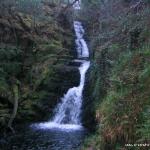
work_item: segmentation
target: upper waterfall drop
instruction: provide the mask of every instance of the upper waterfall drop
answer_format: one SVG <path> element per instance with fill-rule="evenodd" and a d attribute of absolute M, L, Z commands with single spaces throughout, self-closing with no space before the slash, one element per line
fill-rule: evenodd
<path fill-rule="evenodd" d="M 84 32 L 85 32 L 81 23 L 82 22 L 76 21 L 74 21 L 74 27 L 75 33 L 77 38 L 75 42 L 76 42 L 78 57 L 79 58 L 85 58 L 83 57 L 88 58 L 89 56 L 89 51 L 86 43 L 84 39 L 83 40 Z"/>
<path fill-rule="evenodd" d="M 73 6 L 75 10 L 80 10 L 81 8 L 81 0 L 78 0 Z"/>

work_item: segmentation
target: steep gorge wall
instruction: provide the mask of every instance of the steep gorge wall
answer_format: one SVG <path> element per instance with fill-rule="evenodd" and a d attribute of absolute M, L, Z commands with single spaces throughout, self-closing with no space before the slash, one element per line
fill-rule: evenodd
<path fill-rule="evenodd" d="M 124 145 L 131 142 L 131 144 L 138 143 L 148 143 L 150 130 L 148 123 L 149 109 L 150 105 L 149 101 L 150 93 L 149 81 L 150 81 L 149 75 L 150 59 L 150 49 L 149 42 L 150 38 L 149 27 L 149 2 L 137 3 L 137 1 L 131 3 L 122 1 L 114 1 L 114 3 L 109 2 L 108 6 L 106 2 L 107 9 L 111 6 L 111 16 L 105 16 L 106 13 L 104 7 L 100 8 L 100 4 L 92 7 L 92 4 L 83 10 L 81 15 L 85 16 L 86 13 L 87 18 L 81 17 L 86 24 L 90 48 L 92 52 L 92 62 L 85 94 L 85 113 L 84 120 L 88 127 L 96 129 L 95 133 L 85 141 L 85 145 L 83 149 L 103 150 L 116 149 L 129 149 Z M 134 147 L 137 149 L 141 147 Z"/>
<path fill-rule="evenodd" d="M 15 117 L 14 124 L 27 123 L 27 122 L 40 121 L 49 119 L 52 114 L 53 109 L 63 95 L 69 88 L 73 86 L 78 85 L 79 80 L 79 74 L 78 70 L 76 66 L 73 67 L 70 65 L 72 60 L 75 56 L 73 54 L 73 42 L 74 38 L 72 29 L 68 25 L 66 28 L 65 24 L 70 24 L 68 23 L 65 15 L 60 16 L 62 20 L 56 16 L 57 9 L 58 9 L 56 5 L 49 3 L 45 3 L 41 5 L 39 10 L 41 13 L 34 17 L 32 13 L 27 13 L 20 11 L 14 7 L 10 8 L 11 12 L 6 9 L 4 14 L 0 16 L 0 35 L 1 39 L 0 48 L 0 58 L 1 56 L 0 65 L 0 127 L 2 128 L 7 127 L 10 118 L 12 114 L 15 102 L 15 97 L 16 93 L 19 97 L 18 100 L 18 104 L 17 113 Z M 13 92 L 13 87 L 15 86 L 19 87 L 17 93 Z"/>

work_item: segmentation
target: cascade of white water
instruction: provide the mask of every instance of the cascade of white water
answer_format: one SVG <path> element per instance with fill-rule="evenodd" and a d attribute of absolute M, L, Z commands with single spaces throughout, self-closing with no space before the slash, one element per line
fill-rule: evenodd
<path fill-rule="evenodd" d="M 80 116 L 81 112 L 82 100 L 82 96 L 85 80 L 85 75 L 89 67 L 90 63 L 89 61 L 81 60 L 81 66 L 79 67 L 80 75 L 80 83 L 78 87 L 74 87 L 69 89 L 62 99 L 62 102 L 58 105 L 56 109 L 56 113 L 52 121 L 56 123 L 63 124 L 65 123 L 70 124 L 81 124 Z M 83 40 L 84 30 L 81 23 L 77 21 L 74 21 L 74 27 L 77 39 L 75 40 L 78 41 L 76 44 L 78 56 L 78 58 L 82 58 L 89 57 L 89 51 L 86 43 L 84 39 Z"/>
<path fill-rule="evenodd" d="M 74 9 L 79 10 L 81 9 L 81 0 L 78 0 L 74 5 Z M 73 0 L 71 0 L 71 1 L 72 1 Z"/>
<path fill-rule="evenodd" d="M 82 103 L 82 96 L 85 80 L 85 76 L 86 72 L 89 67 L 90 63 L 87 61 L 83 62 L 82 61 L 82 65 L 79 67 L 80 75 L 80 83 L 78 87 L 74 87 L 69 89 L 67 93 L 66 93 L 62 99 L 62 102 L 57 106 L 56 110 L 56 114 L 53 119 L 52 121 L 56 123 L 63 124 L 65 123 L 70 124 L 81 124 L 80 116 Z"/>
<path fill-rule="evenodd" d="M 78 67 L 80 74 L 80 82 L 79 86 L 75 87 L 69 89 L 65 95 L 61 99 L 61 103 L 58 104 L 55 110 L 55 114 L 54 116 L 49 122 L 37 124 L 41 128 L 52 128 L 71 129 L 77 129 L 82 127 L 81 123 L 81 119 L 80 117 L 81 113 L 81 109 L 83 100 L 83 95 L 82 97 L 85 81 L 85 79 L 86 73 L 90 65 L 90 61 L 85 60 L 85 58 L 88 59 L 89 55 L 89 51 L 86 43 L 83 37 L 85 32 L 81 23 L 82 22 L 76 21 L 74 21 L 74 28 L 76 36 L 76 41 L 75 39 L 76 44 L 76 48 L 78 57 L 80 60 L 75 60 L 81 62 L 81 64 L 79 68 Z M 79 9 L 80 6 L 78 2 L 74 7 L 76 8 L 74 9 Z"/>

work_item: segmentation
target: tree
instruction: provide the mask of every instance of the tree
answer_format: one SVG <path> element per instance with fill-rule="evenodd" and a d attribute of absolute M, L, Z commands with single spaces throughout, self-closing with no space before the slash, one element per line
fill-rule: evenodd
<path fill-rule="evenodd" d="M 12 124 L 17 114 L 18 106 L 19 95 L 19 91 L 18 84 L 16 79 L 13 79 L 13 83 L 11 84 L 13 84 L 12 88 L 13 100 L 13 111 L 10 117 L 10 119 L 8 123 L 8 127 L 10 128 L 12 132 L 15 132 L 12 126 Z"/>

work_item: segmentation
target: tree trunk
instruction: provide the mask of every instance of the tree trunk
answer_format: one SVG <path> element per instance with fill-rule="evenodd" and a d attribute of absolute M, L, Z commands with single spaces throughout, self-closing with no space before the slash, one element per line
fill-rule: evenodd
<path fill-rule="evenodd" d="M 14 105 L 12 114 L 8 123 L 8 127 L 10 128 L 12 132 L 15 132 L 13 128 L 12 129 L 12 124 L 16 116 L 18 108 L 18 102 L 19 96 L 18 92 L 19 94 L 18 86 L 16 83 L 13 87 L 14 103 L 12 104 Z"/>

